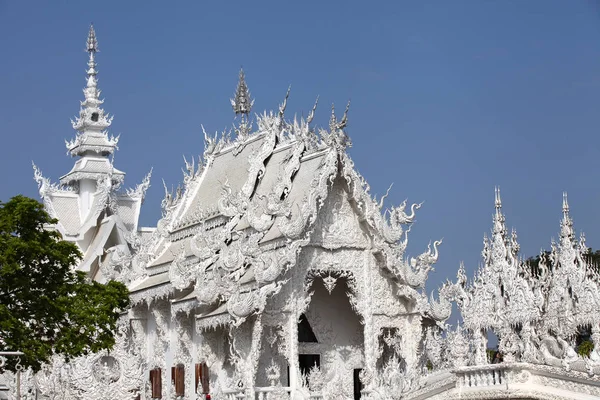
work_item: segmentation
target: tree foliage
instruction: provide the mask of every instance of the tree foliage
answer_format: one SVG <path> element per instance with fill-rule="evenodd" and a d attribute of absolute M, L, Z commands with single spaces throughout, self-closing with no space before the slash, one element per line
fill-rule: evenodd
<path fill-rule="evenodd" d="M 68 359 L 104 349 L 111 349 L 115 342 L 114 334 L 120 311 L 129 306 L 128 290 L 123 284 L 113 281 L 103 284 L 88 281 L 84 272 L 73 270 L 82 256 L 76 245 L 62 240 L 59 233 L 44 228 L 58 222 L 50 217 L 38 201 L 22 196 L 16 196 L 6 203 L 0 202 L 0 351 L 21 351 L 26 354 L 20 357 L 21 365 L 38 371 L 43 363 L 48 361 L 53 354 L 60 354 Z M 14 371 L 17 359 L 12 358 L 7 361 L 5 368 Z"/>

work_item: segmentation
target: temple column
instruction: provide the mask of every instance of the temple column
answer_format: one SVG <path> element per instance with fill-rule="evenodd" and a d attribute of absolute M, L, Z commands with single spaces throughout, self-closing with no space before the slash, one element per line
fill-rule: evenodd
<path fill-rule="evenodd" d="M 487 335 L 485 329 L 478 329 L 473 332 L 475 337 L 473 338 L 475 346 L 475 361 L 476 365 L 484 365 L 488 363 L 487 356 Z"/>
<path fill-rule="evenodd" d="M 289 381 L 292 397 L 293 398 L 295 392 L 299 385 L 300 378 L 299 375 L 298 352 L 298 340 L 297 321 L 299 317 L 297 314 L 297 306 L 296 301 L 293 302 L 293 309 L 292 309 L 287 322 L 288 328 L 288 350 L 289 374 Z"/>
<path fill-rule="evenodd" d="M 378 336 L 374 330 L 373 311 L 372 306 L 373 292 L 372 281 L 368 279 L 363 279 L 364 290 L 362 294 L 357 294 L 365 297 L 362 301 L 365 305 L 362 317 L 364 322 L 363 330 L 364 350 L 364 373 L 362 374 L 365 380 L 363 383 L 365 389 L 369 389 L 372 383 L 372 378 L 376 370 L 377 356 L 377 345 L 376 341 Z M 370 250 L 364 251 L 363 274 L 363 278 L 369 276 L 374 267 L 374 259 Z"/>

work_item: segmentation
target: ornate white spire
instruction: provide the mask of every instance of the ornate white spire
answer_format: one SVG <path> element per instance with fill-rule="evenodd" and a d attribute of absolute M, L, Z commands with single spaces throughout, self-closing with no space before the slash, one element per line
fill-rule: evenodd
<path fill-rule="evenodd" d="M 563 204 L 562 206 L 563 216 L 565 219 L 570 218 L 569 215 L 569 208 L 567 192 L 563 192 Z"/>
<path fill-rule="evenodd" d="M 93 24 L 91 24 L 90 29 L 86 43 L 86 50 L 89 54 L 87 77 L 87 85 L 84 90 L 85 100 L 82 105 L 86 106 L 89 105 L 93 105 L 97 106 L 102 104 L 102 100 L 99 99 L 100 91 L 97 87 L 97 77 L 96 79 L 97 72 L 96 68 L 95 55 L 98 51 L 98 44 Z"/>
<path fill-rule="evenodd" d="M 100 97 L 101 92 L 98 87 L 97 74 L 95 55 L 98 51 L 98 43 L 93 25 L 91 25 L 86 42 L 86 50 L 89 55 L 87 73 L 87 84 L 83 91 L 85 98 L 81 105 L 79 116 L 72 122 L 73 128 L 79 132 L 76 138 L 72 141 L 65 143 L 70 154 L 74 156 L 81 156 L 87 152 L 91 152 L 104 155 L 112 154 L 117 147 L 118 138 L 108 137 L 105 131 L 111 124 L 113 118 L 105 113 L 101 107 L 103 101 Z"/>
<path fill-rule="evenodd" d="M 501 213 L 502 204 L 501 200 L 500 189 L 497 185 L 495 188 L 495 205 L 496 215 L 500 215 Z"/>
<path fill-rule="evenodd" d="M 251 95 L 247 85 L 245 81 L 245 75 L 243 69 L 240 69 L 239 75 L 239 79 L 234 98 L 230 100 L 235 114 L 241 114 L 242 121 L 246 120 L 249 114 L 254 103 L 254 100 L 251 100 Z"/>
<path fill-rule="evenodd" d="M 90 26 L 90 28 L 87 41 L 87 46 L 86 51 L 90 53 L 91 54 L 97 52 L 98 52 L 98 46 L 94 28 L 93 27 L 93 22 Z"/>
<path fill-rule="evenodd" d="M 495 213 L 493 217 L 493 234 L 498 234 L 502 235 L 502 238 L 505 239 L 506 231 L 505 222 L 505 218 L 502 212 L 502 203 L 501 198 L 500 189 L 497 185 L 495 188 Z"/>
<path fill-rule="evenodd" d="M 243 69 L 240 69 L 238 83 L 235 94 L 233 99 L 230 100 L 234 113 L 241 115 L 239 127 L 234 129 L 239 137 L 244 139 L 248 134 L 250 130 L 250 125 L 248 116 L 250 113 L 254 102 L 251 98 L 251 94 L 245 81 L 245 75 Z"/>
<path fill-rule="evenodd" d="M 573 222 L 570 216 L 570 211 L 568 202 L 567 193 L 563 191 L 563 196 L 562 209 L 563 217 L 561 221 L 561 230 L 560 234 L 561 238 L 561 243 L 564 243 L 566 245 L 572 245 L 572 243 L 575 239 L 575 235 L 573 227 Z"/>
<path fill-rule="evenodd" d="M 95 56 L 98 51 L 98 43 L 93 25 L 91 25 L 86 42 L 86 52 L 88 52 L 87 84 L 83 90 L 85 98 L 81 103 L 79 115 L 72 123 L 74 129 L 78 131 L 75 139 L 65 143 L 70 155 L 82 157 L 86 161 L 78 161 L 71 171 L 60 179 L 63 185 L 71 185 L 82 179 L 100 180 L 106 172 L 114 175 L 113 179 L 116 183 L 122 181 L 124 173 L 114 169 L 106 157 L 114 152 L 117 148 L 118 138 L 108 137 L 106 130 L 111 124 L 112 117 L 105 113 L 101 107 L 103 101 L 100 97 L 101 92 L 98 87 L 96 63 Z M 88 160 L 89 156 L 95 160 Z M 100 164 L 107 166 L 101 168 Z"/>

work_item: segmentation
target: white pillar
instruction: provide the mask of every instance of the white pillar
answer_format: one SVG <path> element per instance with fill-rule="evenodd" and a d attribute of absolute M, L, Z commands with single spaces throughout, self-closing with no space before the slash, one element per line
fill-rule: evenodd
<path fill-rule="evenodd" d="M 290 386 L 292 397 L 293 399 L 295 391 L 298 386 L 299 378 L 298 373 L 299 369 L 298 362 L 298 343 L 297 320 L 297 315 L 296 311 L 297 307 L 294 301 L 294 306 L 292 311 L 289 316 L 288 323 L 289 334 L 288 337 L 289 366 L 290 370 L 289 374 L 290 378 L 289 384 Z"/>

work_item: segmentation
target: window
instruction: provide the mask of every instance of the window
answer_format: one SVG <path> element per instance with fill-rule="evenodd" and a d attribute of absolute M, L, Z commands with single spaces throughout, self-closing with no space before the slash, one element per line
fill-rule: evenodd
<path fill-rule="evenodd" d="M 96 112 L 93 112 L 91 116 L 91 120 L 94 122 L 98 122 L 99 116 L 100 115 Z"/>
<path fill-rule="evenodd" d="M 195 381 L 196 393 L 207 394 L 209 393 L 209 371 L 206 363 L 195 364 Z"/>
<path fill-rule="evenodd" d="M 185 396 L 185 372 L 184 367 L 181 363 L 176 366 L 172 367 L 171 371 L 171 375 L 172 383 L 175 387 L 175 392 L 176 396 Z"/>
<path fill-rule="evenodd" d="M 162 399 L 162 377 L 160 368 L 155 368 L 150 371 L 150 375 L 151 393 L 152 399 Z"/>

